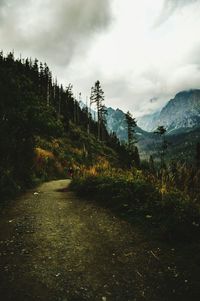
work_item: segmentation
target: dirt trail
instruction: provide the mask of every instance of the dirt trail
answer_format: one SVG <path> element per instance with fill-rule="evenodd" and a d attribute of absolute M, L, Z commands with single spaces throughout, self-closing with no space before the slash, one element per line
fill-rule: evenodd
<path fill-rule="evenodd" d="M 188 284 L 176 276 L 177 271 L 173 261 L 175 250 L 171 249 L 164 253 L 155 245 L 150 245 L 148 241 L 139 230 L 134 228 L 126 222 L 116 217 L 112 213 L 93 204 L 79 199 L 70 191 L 63 192 L 59 191 L 70 183 L 67 179 L 43 184 L 35 191 L 30 191 L 5 208 L 0 215 L 0 298 L 4 301 L 10 300 L 21 301 L 38 300 L 79 301 L 84 300 L 115 301 L 138 301 L 142 300 L 155 301 L 183 300 L 184 293 L 188 291 Z M 176 290 L 181 288 L 181 294 L 176 294 Z"/>

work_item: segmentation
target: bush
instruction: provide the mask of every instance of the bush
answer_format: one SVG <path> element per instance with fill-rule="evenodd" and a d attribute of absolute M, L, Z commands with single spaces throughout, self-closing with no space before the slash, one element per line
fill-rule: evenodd
<path fill-rule="evenodd" d="M 157 220 L 163 233 L 166 238 L 170 239 L 189 240 L 193 239 L 199 231 L 200 221 L 200 210 L 199 206 L 190 199 L 181 193 L 176 191 L 177 192 L 171 192 L 164 195 L 160 204 L 158 212 Z"/>
<path fill-rule="evenodd" d="M 3 201 L 16 196 L 21 190 L 21 187 L 15 182 L 11 173 L 8 169 L 7 171 L 1 171 L 0 176 L 0 185 L 1 197 L 1 201 Z"/>
<path fill-rule="evenodd" d="M 88 176 L 74 179 L 71 185 L 71 189 L 75 190 L 80 196 L 84 196 L 88 198 L 92 198 L 102 202 L 106 202 L 115 206 L 115 203 L 120 201 L 122 205 L 125 203 L 134 210 L 143 210 L 147 207 L 146 204 L 148 199 L 150 205 L 150 203 L 158 200 L 158 194 L 156 190 L 151 184 L 146 182 L 142 179 L 138 179 L 134 180 L 132 177 L 131 179 L 121 176 L 115 177 L 117 176 L 91 175 L 93 176 Z"/>
<path fill-rule="evenodd" d="M 119 210 L 124 215 L 130 218 L 130 215 L 140 217 L 148 221 L 148 225 L 152 225 L 156 226 L 160 234 L 166 239 L 191 240 L 199 234 L 200 224 L 200 207 L 179 191 L 165 192 L 165 194 L 161 194 L 150 182 L 141 177 L 127 177 L 127 174 L 123 175 L 107 175 L 103 174 L 101 175 L 91 175 L 74 179 L 71 184 L 71 189 L 75 191 L 81 196 L 98 201 L 101 204 L 112 209 Z"/>

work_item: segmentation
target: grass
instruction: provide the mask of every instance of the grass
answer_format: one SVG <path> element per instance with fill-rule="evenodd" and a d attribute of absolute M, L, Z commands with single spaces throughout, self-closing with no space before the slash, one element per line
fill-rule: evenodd
<path fill-rule="evenodd" d="M 79 196 L 92 200 L 94 200 L 104 207 L 111 209 L 112 211 L 133 223 L 138 222 L 142 223 L 151 228 L 156 230 L 159 235 L 162 239 L 185 241 L 191 241 L 197 239 L 200 233 L 200 208 L 198 204 L 180 191 L 174 190 L 169 191 L 161 190 L 149 181 L 140 173 L 136 171 L 132 173 L 128 172 L 118 172 L 110 173 L 108 171 L 100 173 L 88 174 L 74 178 L 70 186 Z"/>

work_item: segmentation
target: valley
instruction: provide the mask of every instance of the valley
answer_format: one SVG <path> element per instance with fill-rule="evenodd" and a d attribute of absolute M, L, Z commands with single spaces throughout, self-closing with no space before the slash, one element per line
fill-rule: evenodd
<path fill-rule="evenodd" d="M 168 143 L 168 148 L 166 152 L 166 158 L 169 160 L 176 160 L 193 162 L 195 157 L 196 145 L 198 141 L 200 141 L 200 90 L 190 90 L 177 93 L 174 99 L 170 100 L 162 110 L 153 114 L 147 115 L 138 119 L 137 124 L 138 126 L 134 129 L 138 147 L 140 151 L 141 158 L 148 161 L 150 154 L 157 160 L 160 144 L 159 138 L 153 133 L 157 127 L 163 125 L 166 129 L 166 139 Z M 107 113 L 107 129 L 116 133 L 118 138 L 122 141 L 127 141 L 127 131 L 125 117 L 125 113 L 119 109 L 108 108 Z"/>

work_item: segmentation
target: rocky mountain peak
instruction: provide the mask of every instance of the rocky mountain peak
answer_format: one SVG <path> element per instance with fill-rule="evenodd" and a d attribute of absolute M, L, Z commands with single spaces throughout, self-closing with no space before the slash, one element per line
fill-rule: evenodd
<path fill-rule="evenodd" d="M 168 131 L 172 131 L 181 128 L 191 128 L 200 125 L 200 89 L 193 89 L 186 91 L 182 91 L 176 94 L 174 98 L 169 101 L 166 105 L 160 112 L 154 115 L 145 116 L 139 119 L 139 125 L 144 129 L 148 131 L 152 131 L 160 125 L 164 125 Z"/>

